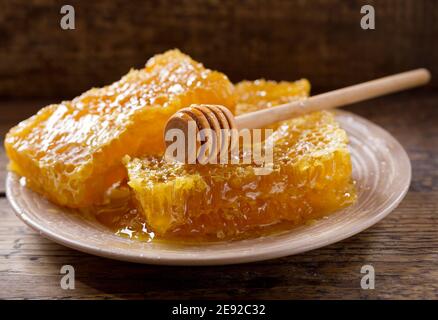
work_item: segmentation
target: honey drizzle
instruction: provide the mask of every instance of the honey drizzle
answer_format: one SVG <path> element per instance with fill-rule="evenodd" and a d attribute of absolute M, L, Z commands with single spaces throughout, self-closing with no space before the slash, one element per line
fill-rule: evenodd
<path fill-rule="evenodd" d="M 216 235 L 208 234 L 197 234 L 195 231 L 192 235 L 182 234 L 178 234 L 178 231 L 170 232 L 163 235 L 158 235 L 149 229 L 145 217 L 137 208 L 136 200 L 130 195 L 123 199 L 115 202 L 113 200 L 109 205 L 91 208 L 86 209 L 88 217 L 95 220 L 110 230 L 116 235 L 121 237 L 144 242 L 163 242 L 176 245 L 187 244 L 206 244 L 216 242 L 244 240 L 281 234 L 303 225 L 312 225 L 322 219 L 326 219 L 332 212 L 328 210 L 325 211 L 313 212 L 307 215 L 306 218 L 298 222 L 294 221 L 282 221 L 266 225 L 252 227 L 247 230 L 236 233 L 231 236 L 227 236 L 220 238 Z M 346 200 L 343 207 L 348 206 L 355 198 L 355 194 L 346 195 Z"/>

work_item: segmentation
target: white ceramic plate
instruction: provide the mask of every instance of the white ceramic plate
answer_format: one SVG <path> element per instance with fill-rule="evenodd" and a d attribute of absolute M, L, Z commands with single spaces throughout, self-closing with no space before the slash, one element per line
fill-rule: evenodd
<path fill-rule="evenodd" d="M 357 182 L 358 196 L 357 203 L 311 225 L 299 227 L 281 234 L 267 236 L 255 239 L 200 245 L 177 246 L 160 243 L 145 243 L 118 237 L 101 225 L 88 221 L 53 204 L 21 185 L 17 176 L 11 173 L 8 174 L 6 187 L 7 195 L 18 217 L 42 235 L 60 244 L 85 252 L 103 257 L 140 263 L 174 265 L 217 265 L 249 262 L 281 257 L 300 253 L 325 246 L 342 240 L 360 232 L 373 225 L 390 213 L 398 204 L 407 192 L 411 178 L 411 166 L 408 156 L 400 144 L 386 131 L 365 119 L 351 113 L 337 110 L 337 119 L 349 135 L 354 178 Z"/>

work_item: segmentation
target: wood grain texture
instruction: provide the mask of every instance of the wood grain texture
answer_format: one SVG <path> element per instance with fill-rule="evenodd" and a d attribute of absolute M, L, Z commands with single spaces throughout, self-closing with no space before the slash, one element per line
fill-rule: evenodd
<path fill-rule="evenodd" d="M 427 195 L 411 191 L 401 206 L 382 222 L 367 231 L 347 240 L 321 249 L 291 257 L 243 265 L 215 267 L 171 267 L 138 265 L 108 260 L 76 252 L 42 238 L 28 228 L 15 217 L 5 199 L 0 199 L 0 281 L 1 285 L 0 298 L 153 298 L 158 299 L 219 298 L 267 298 L 271 299 L 320 298 L 438 298 L 438 292 L 438 242 L 437 191 Z M 60 267 L 66 264 L 74 265 L 76 276 L 76 290 L 65 291 L 60 288 Z M 360 289 L 361 265 L 372 264 L 376 271 L 376 289 L 368 291 Z"/>
<path fill-rule="evenodd" d="M 413 180 L 409 192 L 398 208 L 382 221 L 366 231 L 342 242 L 304 254 L 262 262 L 243 265 L 215 267 L 171 267 L 138 265 L 99 258 L 68 249 L 43 238 L 27 227 L 15 217 L 6 199 L 0 197 L 0 298 L 53 298 L 66 299 L 87 298 L 91 299 L 146 298 L 156 299 L 225 298 L 249 299 L 253 298 L 286 299 L 340 299 L 344 298 L 379 299 L 438 299 L 438 185 L 438 110 L 437 106 L 438 94 L 422 89 L 412 91 L 359 104 L 348 108 L 384 127 L 396 137 L 406 149 L 411 159 L 413 168 Z M 60 288 L 60 267 L 65 264 L 74 265 L 76 274 L 76 290 L 65 291 Z M 376 272 L 376 290 L 362 290 L 360 286 L 360 268 L 366 264 L 374 265 Z M 29 115 L 40 102 L 30 102 L 23 112 Z M 14 111 L 14 104 L 8 101 L 10 108 Z"/>
<path fill-rule="evenodd" d="M 100 86 L 117 80 L 132 67 L 140 67 L 154 54 L 176 47 L 186 52 L 209 67 L 224 71 L 233 81 L 263 77 L 280 80 L 294 80 L 303 76 L 311 79 L 316 91 L 328 90 L 419 67 L 431 68 L 433 74 L 438 74 L 436 36 L 438 32 L 438 2 L 434 0 L 370 0 L 365 2 L 361 0 L 276 0 L 267 2 L 258 0 L 239 1 L 225 0 L 196 0 L 166 1 L 156 0 L 74 1 L 76 16 L 76 30 L 64 30 L 60 28 L 60 7 L 66 3 L 60 0 L 16 0 L 3 2 L 0 16 L 0 97 L 54 97 L 70 98 L 94 86 Z M 365 4 L 373 4 L 376 14 L 376 30 L 365 30 L 360 29 L 361 8 Z M 438 78 L 434 78 L 433 86 L 438 87 Z"/>

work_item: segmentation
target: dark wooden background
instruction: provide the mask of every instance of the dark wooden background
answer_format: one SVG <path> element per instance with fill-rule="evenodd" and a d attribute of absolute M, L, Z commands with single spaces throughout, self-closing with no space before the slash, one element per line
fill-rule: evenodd
<path fill-rule="evenodd" d="M 141 67 L 151 55 L 177 47 L 209 67 L 223 71 L 234 81 L 264 77 L 278 80 L 308 77 L 317 91 L 334 88 L 422 66 L 438 74 L 438 0 L 277 0 L 273 1 L 251 0 L 242 1 L 222 0 L 146 0 L 59 1 L 55 0 L 1 0 L 0 19 L 0 97 L 45 97 L 70 98 L 93 86 L 100 86 L 116 80 L 132 67 Z M 62 30 L 60 26 L 60 7 L 66 3 L 74 5 L 76 13 L 76 30 Z M 372 4 L 376 12 L 376 30 L 364 30 L 360 29 L 361 5 Z M 431 84 L 438 88 L 438 76 Z"/>
<path fill-rule="evenodd" d="M 141 67 L 151 55 L 177 46 L 209 67 L 224 71 L 233 81 L 263 77 L 281 80 L 308 77 L 316 92 L 334 88 L 422 66 L 432 70 L 433 82 L 427 87 L 359 104 L 348 108 L 383 127 L 396 137 L 406 149 L 412 162 L 413 176 L 409 192 L 398 208 L 378 224 L 354 237 L 330 246 L 295 256 L 244 265 L 194 268 L 138 265 L 99 258 L 68 249 L 43 238 L 16 218 L 5 196 L 6 155 L 0 145 L 0 298 L 87 298 L 98 299 L 125 298 L 188 299 L 192 298 L 349 299 L 438 299 L 438 92 L 438 0 L 372 0 L 222 1 L 183 0 L 179 1 L 69 1 L 76 9 L 76 31 L 64 31 L 59 27 L 60 7 L 67 1 L 45 0 L 0 0 L 0 137 L 1 141 L 9 128 L 48 103 L 70 98 L 91 87 L 111 83 L 133 67 Z M 372 3 L 377 11 L 376 31 L 360 30 L 360 6 Z M 68 292 L 60 288 L 60 267 L 65 264 L 74 265 L 76 272 L 76 289 Z M 360 267 L 369 263 L 376 268 L 376 290 L 360 289 Z"/>

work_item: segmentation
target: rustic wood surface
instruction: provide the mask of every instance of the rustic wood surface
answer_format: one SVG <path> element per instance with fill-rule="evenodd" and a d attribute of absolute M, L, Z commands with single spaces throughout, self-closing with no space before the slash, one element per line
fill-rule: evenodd
<path fill-rule="evenodd" d="M 324 298 L 333 299 L 352 298 L 375 299 L 438 298 L 438 94 L 421 89 L 372 101 L 348 108 L 384 127 L 400 141 L 409 153 L 413 167 L 413 179 L 409 192 L 398 208 L 381 222 L 356 236 L 330 246 L 299 255 L 252 264 L 215 267 L 171 267 L 140 265 L 109 260 L 85 254 L 69 249 L 43 238 L 17 219 L 2 192 L 0 202 L 0 298 L 57 298 L 61 299 L 84 298 L 94 299 L 143 298 L 160 299 L 221 298 L 317 299 Z M 16 110 L 3 113 L 1 127 L 5 130 L 26 115 L 32 114 L 43 102 L 31 101 L 27 103 L 3 102 L 4 110 Z M 60 267 L 66 264 L 74 265 L 76 274 L 76 289 L 67 291 L 60 289 Z M 376 273 L 376 289 L 363 291 L 360 286 L 360 268 L 366 264 L 374 265 Z M 3 193 L 5 157 L 2 150 L 0 154 L 1 172 L 0 183 Z"/>
<path fill-rule="evenodd" d="M 224 71 L 233 81 L 263 77 L 280 80 L 308 77 L 317 90 L 331 89 L 422 66 L 438 74 L 438 47 L 435 42 L 438 31 L 438 0 L 348 0 L 274 0 L 269 2 L 257 0 L 238 1 L 228 0 L 187 0 L 173 1 L 151 0 L 114 0 L 98 1 L 78 0 L 72 1 L 76 14 L 75 30 L 61 30 L 60 25 L 60 7 L 67 3 L 63 0 L 15 0 L 2 2 L 0 13 L 0 97 L 72 97 L 93 86 L 100 86 L 116 80 L 133 67 L 141 67 L 151 55 L 176 47 L 189 54 L 209 67 Z M 366 4 L 374 5 L 376 15 L 376 30 L 364 30 L 360 29 L 361 7 Z M 433 86 L 438 87 L 438 79 L 434 78 Z"/>

